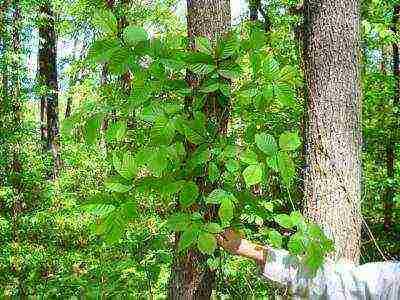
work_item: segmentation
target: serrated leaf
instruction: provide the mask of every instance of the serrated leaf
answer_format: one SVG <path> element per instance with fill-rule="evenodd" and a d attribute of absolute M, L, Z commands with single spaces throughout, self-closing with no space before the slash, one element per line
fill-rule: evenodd
<path fill-rule="evenodd" d="M 210 55 L 212 55 L 212 46 L 208 38 L 204 37 L 196 37 L 195 40 L 195 46 L 197 50 L 203 53 Z"/>
<path fill-rule="evenodd" d="M 287 151 L 293 151 L 297 149 L 301 144 L 301 142 L 297 132 L 287 132 L 282 134 L 281 133 L 279 140 L 279 145 L 282 150 Z"/>
<path fill-rule="evenodd" d="M 199 195 L 199 190 L 197 184 L 193 182 L 187 182 L 182 188 L 179 200 L 182 207 L 186 208 L 193 204 L 195 202 Z"/>
<path fill-rule="evenodd" d="M 232 201 L 228 198 L 222 198 L 221 200 L 221 204 L 218 211 L 218 215 L 222 223 L 222 224 L 226 224 L 230 222 L 233 218 L 234 206 Z"/>
<path fill-rule="evenodd" d="M 260 164 L 256 164 L 252 165 L 249 165 L 243 172 L 243 176 L 247 187 L 248 186 L 249 187 L 256 184 L 260 183 L 262 180 L 262 176 L 263 172 L 262 167 Z"/>
<path fill-rule="evenodd" d="M 278 147 L 274 137 L 271 135 L 264 132 L 265 133 L 256 134 L 255 137 L 255 141 L 258 148 L 266 154 L 266 155 L 271 156 L 275 155 L 278 149 Z"/>
<path fill-rule="evenodd" d="M 241 154 L 240 159 L 243 163 L 251 165 L 254 164 L 258 164 L 257 155 L 255 152 L 249 149 L 247 149 Z"/>
<path fill-rule="evenodd" d="M 213 254 L 217 246 L 217 242 L 213 234 L 207 233 L 208 232 L 203 232 L 199 234 L 197 246 L 199 250 L 204 254 L 209 254 L 209 255 Z"/>
<path fill-rule="evenodd" d="M 132 46 L 134 46 L 140 42 L 142 42 L 148 40 L 148 34 L 143 28 L 131 25 L 125 28 L 123 33 L 124 39 L 126 43 Z"/>
<path fill-rule="evenodd" d="M 183 213 L 176 213 L 168 218 L 168 220 L 167 225 L 170 230 L 177 232 L 183 231 L 189 227 L 191 223 L 191 218 L 189 214 Z"/>
<path fill-rule="evenodd" d="M 199 233 L 198 229 L 192 226 L 188 227 L 187 227 L 185 231 L 182 234 L 179 240 L 178 247 L 179 251 L 182 251 L 188 248 L 197 241 L 197 240 Z"/>

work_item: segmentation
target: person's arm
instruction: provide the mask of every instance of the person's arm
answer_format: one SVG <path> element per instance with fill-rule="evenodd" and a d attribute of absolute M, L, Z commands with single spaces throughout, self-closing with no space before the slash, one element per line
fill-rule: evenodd
<path fill-rule="evenodd" d="M 304 280 L 304 277 L 298 273 L 299 269 L 298 260 L 287 251 L 282 249 L 273 249 L 272 247 L 259 245 L 247 240 L 238 233 L 231 229 L 227 229 L 221 234 L 217 236 L 217 240 L 220 246 L 229 252 L 233 254 L 252 259 L 256 261 L 261 267 L 263 276 L 273 281 L 281 284 L 287 287 L 294 295 L 304 295 L 308 293 L 309 284 L 309 280 Z"/>
<path fill-rule="evenodd" d="M 267 247 L 255 244 L 245 239 L 238 233 L 231 229 L 226 229 L 224 233 L 217 236 L 217 240 L 220 246 L 231 253 L 237 255 L 255 260 L 259 265 L 264 266 L 266 262 L 267 258 L 268 251 Z"/>

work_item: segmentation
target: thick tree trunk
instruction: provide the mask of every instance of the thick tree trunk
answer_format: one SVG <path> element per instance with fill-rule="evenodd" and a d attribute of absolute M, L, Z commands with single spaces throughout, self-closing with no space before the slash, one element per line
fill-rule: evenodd
<path fill-rule="evenodd" d="M 387 189 L 384 201 L 384 228 L 386 232 L 390 232 L 392 225 L 392 219 L 394 200 L 395 190 L 393 186 L 395 177 L 395 170 L 396 154 L 395 150 L 397 137 L 393 135 L 388 142 L 386 151 L 387 163 L 387 176 L 390 181 L 389 186 Z M 399 46 L 395 41 L 392 46 L 393 50 L 393 74 L 395 78 L 394 94 L 393 101 L 393 107 L 398 108 L 400 101 L 400 79 L 399 56 Z M 396 35 L 398 31 L 397 28 L 400 12 L 400 5 L 396 5 L 393 10 L 392 31 Z M 390 130 L 392 133 L 397 131 L 398 125 L 398 115 L 396 112 L 396 120 L 393 126 Z"/>
<path fill-rule="evenodd" d="M 332 257 L 347 259 L 358 264 L 360 250 L 360 241 L 361 219 L 360 207 L 361 195 L 361 165 L 360 156 L 362 139 L 361 134 L 361 95 L 359 77 L 359 4 L 357 0 L 305 0 L 305 63 L 308 88 L 306 148 L 305 196 L 305 213 L 313 221 L 320 225 L 328 236 L 334 240 L 336 250 Z"/>
<path fill-rule="evenodd" d="M 176 253 L 171 272 L 169 299 L 183 299 L 187 300 L 196 299 L 210 299 L 215 279 L 215 273 L 208 269 L 206 262 L 207 257 L 192 249 L 187 255 L 180 255 Z M 198 36 L 203 36 L 208 38 L 213 42 L 229 30 L 231 22 L 230 5 L 230 0 L 187 0 L 187 23 L 190 48 L 194 49 L 194 39 Z M 227 120 L 227 115 L 221 118 L 221 122 L 219 130 L 222 134 L 226 134 Z M 188 74 L 188 81 L 190 85 L 197 85 L 197 78 L 192 74 Z M 220 108 L 215 108 L 215 110 L 206 114 L 208 116 L 222 113 Z M 199 178 L 198 182 L 202 193 L 202 188 L 204 185 Z M 179 239 L 179 234 L 175 236 L 176 249 Z M 190 109 L 191 101 L 187 101 L 187 108 Z"/>
<path fill-rule="evenodd" d="M 42 19 L 39 28 L 39 36 L 40 40 L 39 47 L 39 79 L 41 83 L 47 89 L 41 99 L 42 140 L 46 149 L 51 152 L 53 160 L 53 168 L 51 177 L 54 179 L 58 177 L 61 166 L 61 162 L 59 152 L 59 129 L 58 106 L 58 89 L 57 66 L 56 56 L 57 52 L 56 45 L 56 37 L 54 16 L 50 6 L 50 2 L 47 2 L 39 7 Z"/>

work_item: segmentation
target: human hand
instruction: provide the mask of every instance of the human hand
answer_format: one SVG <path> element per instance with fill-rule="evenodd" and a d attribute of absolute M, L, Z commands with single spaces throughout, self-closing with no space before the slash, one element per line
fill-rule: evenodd
<path fill-rule="evenodd" d="M 240 245 L 242 244 L 243 240 L 243 233 L 242 235 L 234 230 L 230 228 L 229 228 L 225 230 L 221 234 L 217 235 L 217 240 L 218 244 L 226 250 L 232 253 L 232 254 L 241 255 L 240 251 L 239 253 Z"/>

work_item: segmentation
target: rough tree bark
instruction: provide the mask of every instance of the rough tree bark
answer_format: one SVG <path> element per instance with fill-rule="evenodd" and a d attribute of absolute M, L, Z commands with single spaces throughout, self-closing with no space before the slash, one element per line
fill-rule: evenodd
<path fill-rule="evenodd" d="M 38 71 L 39 81 L 46 89 L 41 98 L 41 119 L 42 125 L 41 130 L 43 146 L 46 150 L 51 152 L 53 160 L 53 168 L 51 178 L 54 179 L 58 177 L 61 166 L 61 162 L 59 152 L 59 131 L 58 94 L 57 57 L 55 22 L 54 17 L 49 0 L 40 6 L 39 10 L 41 17 L 39 27 L 39 47 L 38 60 L 39 69 Z"/>
<path fill-rule="evenodd" d="M 395 173 L 396 151 L 395 153 L 397 136 L 391 136 L 386 147 L 387 178 L 391 181 L 389 186 L 386 191 L 384 202 L 384 228 L 386 232 L 390 232 L 392 225 L 392 219 L 394 200 L 395 190 L 393 185 L 395 177 Z M 393 99 L 393 107 L 398 107 L 400 103 L 400 78 L 399 55 L 399 46 L 395 41 L 392 46 L 393 50 L 393 74 L 395 78 L 394 94 Z M 398 32 L 397 28 L 399 19 L 400 11 L 400 5 L 395 5 L 393 11 L 392 30 L 395 36 Z M 397 112 L 395 116 L 395 121 L 392 128 L 390 128 L 392 135 L 396 132 L 399 124 L 398 121 L 398 117 Z"/>
<path fill-rule="evenodd" d="M 173 265 L 171 271 L 170 287 L 168 299 L 183 299 L 187 300 L 196 299 L 210 299 L 215 279 L 215 273 L 210 271 L 206 266 L 206 261 L 207 257 L 194 250 L 189 250 L 187 254 L 181 256 L 176 253 Z M 187 0 L 187 21 L 189 41 L 189 47 L 194 49 L 194 39 L 198 36 L 205 36 L 213 42 L 229 30 L 231 23 L 230 0 Z M 227 115 L 221 118 L 219 131 L 223 134 L 226 134 L 227 120 Z M 194 76 L 189 74 L 187 78 L 189 85 L 197 85 L 198 81 Z M 212 115 L 223 113 L 221 109 L 215 107 L 215 110 L 206 114 L 209 118 Z M 180 237 L 177 234 L 175 238 L 176 247 Z M 203 184 L 199 181 L 200 189 L 203 189 Z M 188 102 L 190 107 L 190 100 Z"/>
<path fill-rule="evenodd" d="M 308 88 L 306 138 L 306 152 L 305 189 L 304 193 L 305 201 L 305 213 L 310 219 L 320 225 L 326 234 L 334 240 L 336 250 L 332 258 L 344 258 L 358 264 L 360 249 L 360 241 L 361 219 L 360 209 L 361 193 L 361 165 L 360 156 L 362 139 L 361 134 L 361 95 L 359 77 L 359 4 L 357 0 L 306 0 L 304 4 L 305 22 L 305 61 L 306 77 Z"/>

